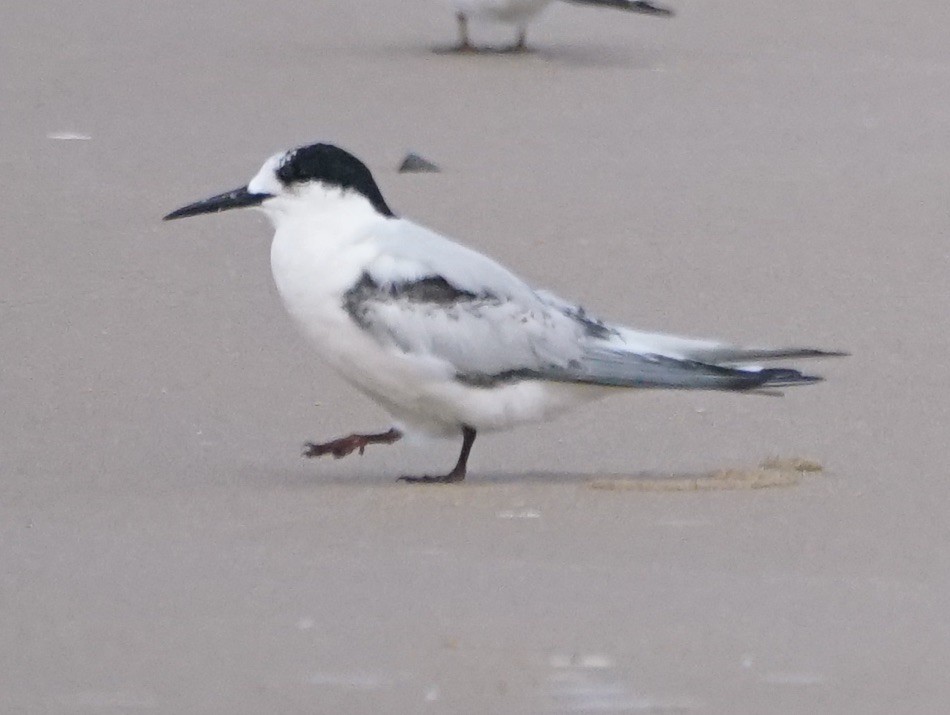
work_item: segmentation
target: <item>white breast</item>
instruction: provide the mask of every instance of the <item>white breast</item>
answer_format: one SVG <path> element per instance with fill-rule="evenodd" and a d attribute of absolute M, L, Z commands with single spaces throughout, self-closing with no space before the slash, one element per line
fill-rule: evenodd
<path fill-rule="evenodd" d="M 347 381 L 380 404 L 404 426 L 437 435 L 456 434 L 462 424 L 481 430 L 501 430 L 517 424 L 546 419 L 572 406 L 610 392 L 602 388 L 537 381 L 526 381 L 493 387 L 475 387 L 456 381 L 454 368 L 444 360 L 423 351 L 405 352 L 395 345 L 384 345 L 361 327 L 345 309 L 345 295 L 359 281 L 366 266 L 378 260 L 387 243 L 382 237 L 393 230 L 388 220 L 371 211 L 364 211 L 359 201 L 352 211 L 340 211 L 339 196 L 333 213 L 310 211 L 300 215 L 276 216 L 277 228 L 270 252 L 275 285 L 289 314 L 317 351 L 318 355 Z M 417 247 L 437 250 L 427 230 L 411 227 Z M 460 278 L 464 277 L 472 259 L 459 264 Z M 472 258 L 465 249 L 454 247 L 462 258 Z"/>
<path fill-rule="evenodd" d="M 359 216 L 337 212 L 345 221 L 328 221 L 326 215 L 310 221 L 307 217 L 285 217 L 280 220 L 271 248 L 271 263 L 274 280 L 285 308 L 324 361 L 350 383 L 374 399 L 398 418 L 403 414 L 421 415 L 428 410 L 424 400 L 425 384 L 433 380 L 444 381 L 447 376 L 444 368 L 407 356 L 392 348 L 382 346 L 358 326 L 344 308 L 344 295 L 360 278 L 364 266 L 377 256 L 378 249 L 372 238 L 372 225 L 380 220 L 376 215 L 364 216 L 366 226 L 360 227 Z"/>

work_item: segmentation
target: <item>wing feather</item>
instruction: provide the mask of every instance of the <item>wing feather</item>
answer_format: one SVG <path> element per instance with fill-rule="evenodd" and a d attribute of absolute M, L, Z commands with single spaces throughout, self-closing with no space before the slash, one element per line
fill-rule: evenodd
<path fill-rule="evenodd" d="M 533 379 L 624 387 L 739 390 L 810 383 L 820 379 L 786 368 L 740 367 L 750 361 L 786 358 L 825 357 L 840 354 L 805 348 L 770 349 L 742 348 L 718 342 L 642 332 L 607 324 L 577 306 L 544 291 L 536 291 L 491 259 L 445 239 L 423 228 L 404 222 L 399 240 L 383 240 L 378 260 L 370 262 L 358 283 L 345 296 L 344 305 L 354 320 L 380 343 L 422 360 L 439 363 L 446 373 L 469 385 L 484 386 L 525 379 Z M 405 230 L 413 232 L 412 241 L 406 241 Z"/>

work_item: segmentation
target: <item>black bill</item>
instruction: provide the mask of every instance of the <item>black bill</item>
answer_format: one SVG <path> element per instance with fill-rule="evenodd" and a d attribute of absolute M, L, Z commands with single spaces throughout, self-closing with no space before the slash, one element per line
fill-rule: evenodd
<path fill-rule="evenodd" d="M 162 220 L 169 220 L 209 213 L 214 213 L 236 208 L 255 206 L 259 205 L 265 200 L 273 196 L 269 193 L 250 193 L 246 186 L 241 188 L 205 199 L 180 208 L 166 215 Z"/>

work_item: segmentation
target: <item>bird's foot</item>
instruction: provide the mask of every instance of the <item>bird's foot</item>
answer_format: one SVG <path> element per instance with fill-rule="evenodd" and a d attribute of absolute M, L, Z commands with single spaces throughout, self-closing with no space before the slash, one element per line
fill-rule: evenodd
<path fill-rule="evenodd" d="M 463 481 L 465 477 L 465 472 L 458 473 L 454 470 L 448 474 L 439 476 L 401 476 L 396 480 L 412 484 L 443 484 L 458 483 Z"/>
<path fill-rule="evenodd" d="M 519 30 L 516 42 L 512 45 L 504 49 L 503 51 L 508 53 L 521 54 L 529 52 L 527 44 L 527 28 L 522 26 Z"/>
<path fill-rule="evenodd" d="M 468 457 L 476 436 L 476 430 L 466 425 L 462 427 L 463 442 L 462 449 L 455 467 L 447 475 L 435 476 L 400 476 L 397 481 L 415 484 L 446 484 L 462 482 L 466 475 Z"/>
<path fill-rule="evenodd" d="M 353 434 L 324 443 L 305 442 L 302 456 L 310 458 L 319 457 L 329 454 L 338 459 L 348 455 L 357 450 L 362 455 L 367 445 L 372 444 L 391 444 L 402 438 L 402 433 L 398 430 L 392 428 L 385 433 L 371 434 Z"/>

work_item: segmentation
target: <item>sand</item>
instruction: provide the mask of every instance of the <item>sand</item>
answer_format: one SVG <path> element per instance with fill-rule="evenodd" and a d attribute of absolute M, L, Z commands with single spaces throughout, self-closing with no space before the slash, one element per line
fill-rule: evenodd
<path fill-rule="evenodd" d="M 950 660 L 950 476 L 948 330 L 950 111 L 947 3 L 673 2 L 680 15 L 667 21 L 564 5 L 550 10 L 528 36 L 537 51 L 527 56 L 453 57 L 430 52 L 454 39 L 454 21 L 438 2 L 35 2 L 0 5 L 0 165 L 4 174 L 0 287 L 0 713 L 527 713 L 542 712 L 925 714 L 946 709 Z M 779 399 L 694 393 L 628 395 L 584 408 L 556 422 L 477 440 L 465 485 L 422 489 L 395 483 L 398 474 L 449 468 L 459 446 L 403 443 L 339 461 L 301 460 L 302 442 L 388 426 L 387 416 L 318 363 L 281 310 L 268 270 L 269 228 L 247 211 L 163 225 L 159 217 L 176 207 L 247 182 L 270 152 L 318 139 L 338 142 L 367 161 L 394 209 L 495 256 L 536 284 L 578 300 L 599 315 L 638 326 L 764 344 L 804 344 L 852 351 L 852 358 L 808 365 L 829 379 Z M 825 467 L 781 488 L 671 491 L 592 488 L 592 482 L 755 469 L 766 455 L 805 456 Z M 441 174 L 399 174 L 395 169 L 410 150 L 439 165 Z"/>
<path fill-rule="evenodd" d="M 800 484 L 803 474 L 820 472 L 824 470 L 817 462 L 800 458 L 767 458 L 759 467 L 737 467 L 693 474 L 688 473 L 619 475 L 596 475 L 588 481 L 591 488 L 605 490 L 670 491 L 692 491 L 754 489 L 793 486 Z"/>

